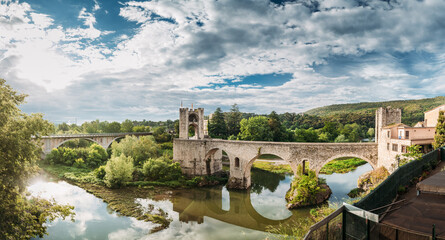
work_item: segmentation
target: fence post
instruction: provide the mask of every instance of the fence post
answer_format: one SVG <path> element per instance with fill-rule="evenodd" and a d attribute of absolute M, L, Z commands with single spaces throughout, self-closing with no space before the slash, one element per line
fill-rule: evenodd
<path fill-rule="evenodd" d="M 342 240 L 346 240 L 346 209 L 343 205 L 342 218 Z"/>
<path fill-rule="evenodd" d="M 368 218 L 366 218 L 366 239 L 369 240 L 370 240 L 370 226 Z"/>
<path fill-rule="evenodd" d="M 432 227 L 432 240 L 436 240 L 435 228 L 435 224 L 433 224 Z"/>
<path fill-rule="evenodd" d="M 329 240 L 329 220 L 326 224 L 326 240 Z"/>

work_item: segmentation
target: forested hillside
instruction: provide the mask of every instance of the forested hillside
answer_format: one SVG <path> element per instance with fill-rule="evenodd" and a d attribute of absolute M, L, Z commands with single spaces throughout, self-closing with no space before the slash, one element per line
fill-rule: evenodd
<path fill-rule="evenodd" d="M 421 99 L 417 100 L 404 100 L 381 102 L 368 102 L 349 104 L 340 104 L 321 107 L 310 110 L 304 113 L 310 115 L 323 116 L 321 117 L 337 115 L 354 113 L 366 115 L 374 114 L 376 109 L 380 107 L 385 107 L 390 106 L 394 108 L 402 108 L 402 122 L 409 125 L 413 125 L 417 122 L 423 120 L 423 113 L 440 105 L 445 104 L 445 96 L 439 96 L 434 98 Z"/>

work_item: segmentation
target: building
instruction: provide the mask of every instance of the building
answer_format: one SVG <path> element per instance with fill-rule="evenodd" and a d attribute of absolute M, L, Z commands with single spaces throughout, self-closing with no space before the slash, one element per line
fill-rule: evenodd
<path fill-rule="evenodd" d="M 426 153 L 432 150 L 432 142 L 434 141 L 435 129 L 440 111 L 445 111 L 445 104 L 424 113 L 424 121 L 417 123 L 413 128 L 401 122 L 401 109 L 383 108 L 379 108 L 376 112 L 376 141 L 378 145 L 378 152 L 379 162 L 391 172 L 397 167 L 392 164 L 397 157 L 397 156 L 407 152 L 407 147 L 413 145 L 417 145 L 421 146 L 421 152 Z"/>

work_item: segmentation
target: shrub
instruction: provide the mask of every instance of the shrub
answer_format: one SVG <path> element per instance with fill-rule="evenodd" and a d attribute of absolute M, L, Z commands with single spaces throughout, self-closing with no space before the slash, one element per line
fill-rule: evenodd
<path fill-rule="evenodd" d="M 107 163 L 105 169 L 106 174 L 104 180 L 106 185 L 111 188 L 118 188 L 122 186 L 125 186 L 126 182 L 131 181 L 132 179 L 132 174 L 134 170 L 133 163 L 133 157 L 126 157 L 123 153 L 118 157 L 111 157 Z"/>
<path fill-rule="evenodd" d="M 81 168 L 85 166 L 84 161 L 82 158 L 77 158 L 79 159 L 76 159 L 73 165 L 75 167 Z"/>
<path fill-rule="evenodd" d="M 107 167 L 104 165 L 102 166 L 101 166 L 95 169 L 94 171 L 94 175 L 99 179 L 103 180 L 106 174 L 105 168 Z"/>
<path fill-rule="evenodd" d="M 149 159 L 145 162 L 143 166 L 142 171 L 145 177 L 151 180 L 162 180 L 164 181 L 175 180 L 179 179 L 182 175 L 182 172 L 179 163 L 172 163 L 171 160 L 164 157 L 159 157 L 161 158 L 153 159 Z"/>
<path fill-rule="evenodd" d="M 101 146 L 97 144 L 94 144 L 89 147 L 87 156 L 86 163 L 89 167 L 94 167 L 92 168 L 99 166 L 107 161 L 108 157 L 107 151 Z"/>

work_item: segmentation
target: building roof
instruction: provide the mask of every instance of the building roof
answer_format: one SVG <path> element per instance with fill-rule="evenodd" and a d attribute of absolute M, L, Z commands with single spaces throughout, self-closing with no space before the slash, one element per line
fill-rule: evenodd
<path fill-rule="evenodd" d="M 425 113 L 436 110 L 437 109 L 443 107 L 445 107 L 445 104 L 444 104 L 442 105 L 441 105 L 432 109 L 425 112 L 423 113 Z"/>

